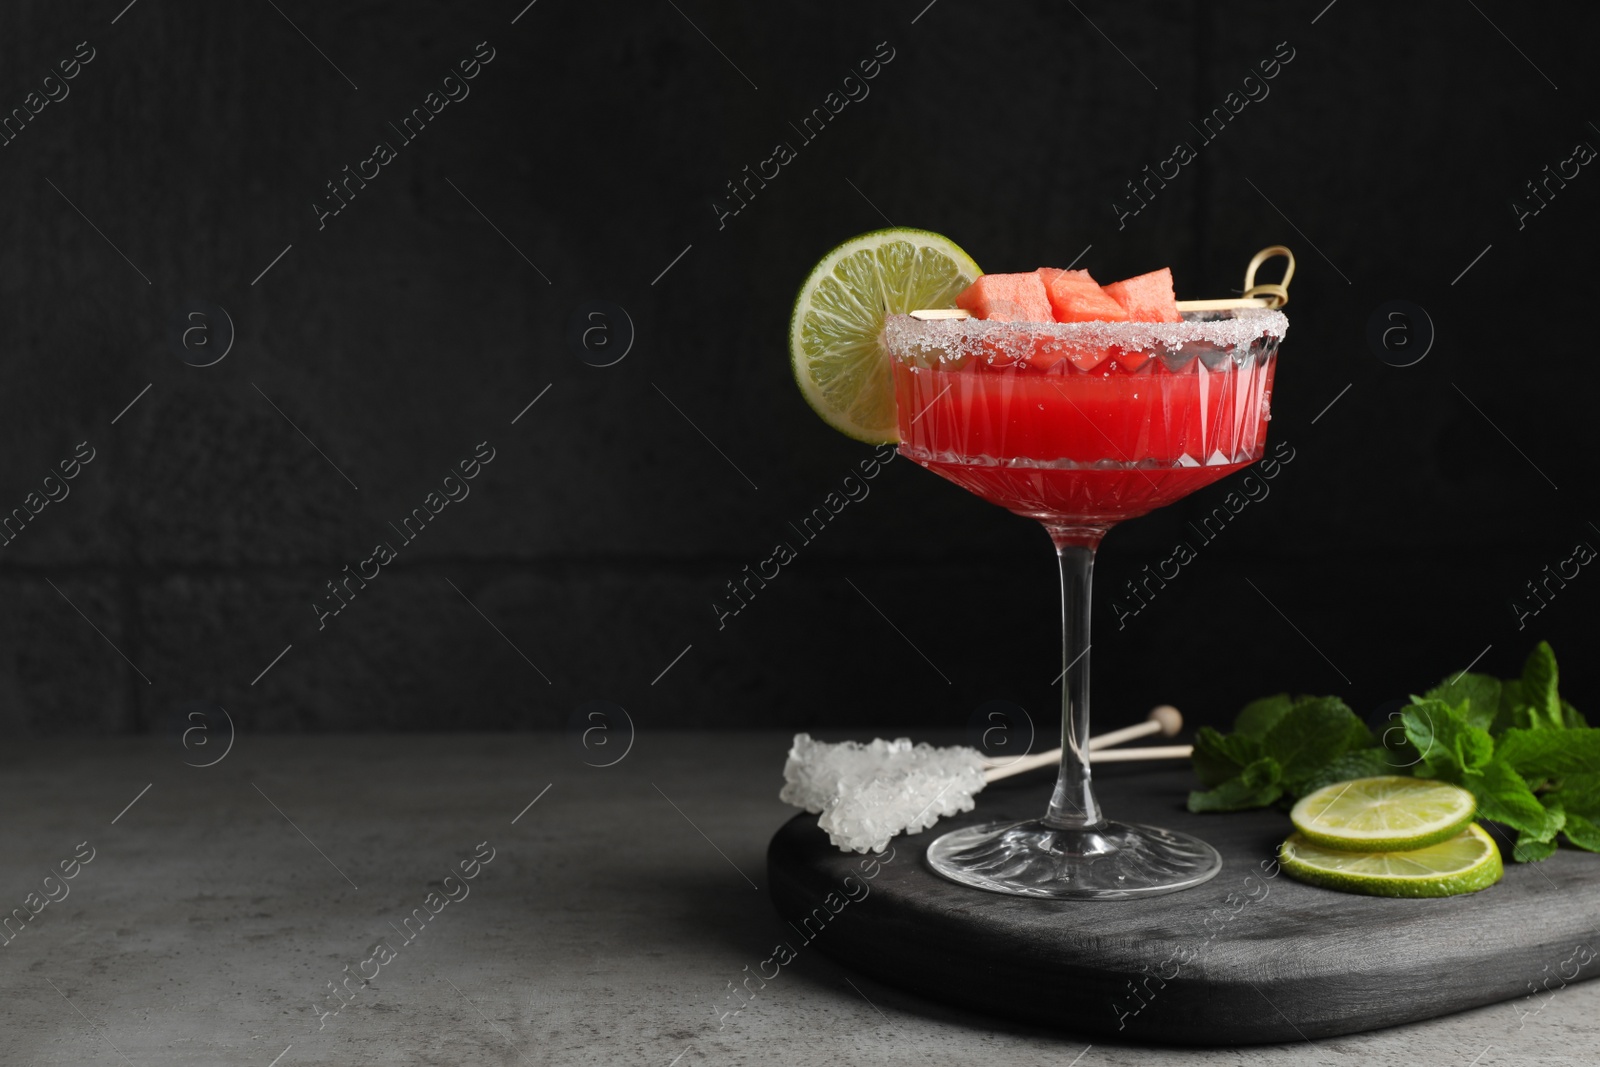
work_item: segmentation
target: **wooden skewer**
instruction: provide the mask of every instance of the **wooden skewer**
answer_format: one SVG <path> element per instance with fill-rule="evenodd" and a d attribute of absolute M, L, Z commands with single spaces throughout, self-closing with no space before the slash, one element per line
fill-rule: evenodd
<path fill-rule="evenodd" d="M 1170 705 L 1161 705 L 1152 709 L 1143 722 L 1099 735 L 1089 740 L 1090 751 L 1098 751 L 1159 732 L 1164 737 L 1173 737 L 1182 729 L 1183 719 L 1178 709 Z"/>
<path fill-rule="evenodd" d="M 1229 298 L 1176 301 L 1178 311 L 1198 312 L 1273 307 L 1272 301 L 1265 297 Z M 953 308 L 949 309 L 920 309 L 910 312 L 911 317 L 924 321 L 965 320 L 972 318 L 972 314 L 964 309 Z"/>
<path fill-rule="evenodd" d="M 1175 303 L 1180 312 L 1200 312 L 1245 309 L 1262 309 L 1275 307 L 1274 303 L 1267 297 L 1238 297 L 1213 299 L 1181 300 Z M 964 309 L 918 309 L 909 313 L 911 317 L 922 321 L 965 320 L 973 318 L 972 314 Z"/>
<path fill-rule="evenodd" d="M 1269 297 L 1241 297 L 1234 298 L 1180 300 L 1175 303 L 1179 312 L 1201 312 L 1248 309 L 1267 309 L 1279 306 Z M 965 320 L 973 318 L 972 314 L 964 309 L 954 308 L 950 309 L 918 309 L 909 313 L 911 317 L 922 321 Z"/>
<path fill-rule="evenodd" d="M 1240 297 L 1229 298 L 1176 301 L 1178 311 L 1200 312 L 1260 308 L 1280 308 L 1288 303 L 1288 287 L 1295 271 L 1295 259 L 1291 250 L 1284 246 L 1276 245 L 1260 250 L 1248 264 L 1244 280 L 1244 291 Z M 1255 284 L 1255 275 L 1260 266 L 1268 260 L 1280 256 L 1286 258 L 1287 263 L 1283 277 L 1278 283 Z M 952 308 L 948 309 L 921 309 L 910 312 L 911 317 L 925 321 L 970 319 L 972 314 L 963 309 Z"/>
<path fill-rule="evenodd" d="M 1193 749 L 1192 745 L 1177 745 L 1173 746 L 1153 746 L 1122 748 L 1096 753 L 1094 757 L 1094 763 L 1144 760 L 1149 759 L 1186 759 L 1192 756 Z"/>
<path fill-rule="evenodd" d="M 1189 745 L 1120 748 L 1104 751 L 1094 751 L 1093 763 L 1143 760 L 1148 759 L 1173 759 L 1190 758 L 1194 749 Z M 990 783 L 1038 768 L 1058 764 L 1062 755 L 1059 748 L 1052 751 L 1022 758 L 1015 763 L 985 770 L 984 777 L 986 782 Z"/>
<path fill-rule="evenodd" d="M 1132 740 L 1158 733 L 1167 737 L 1175 736 L 1182 729 L 1182 717 L 1177 708 L 1163 704 L 1153 709 L 1142 723 L 1108 732 L 1090 739 L 1089 748 L 1097 761 L 1122 761 L 1142 759 L 1188 758 L 1193 746 L 1164 746 L 1124 749 L 1113 752 L 1101 751 Z M 1008 760 L 990 758 L 985 760 L 985 781 L 992 782 L 1041 767 L 1060 763 L 1062 750 L 1057 748 L 1050 751 Z"/>
<path fill-rule="evenodd" d="M 1275 305 L 1267 298 L 1261 297 L 1241 297 L 1233 298 L 1191 300 L 1181 300 L 1176 302 L 1177 309 L 1181 312 L 1198 312 L 1262 308 L 1270 308 Z"/>
<path fill-rule="evenodd" d="M 1292 252 L 1285 246 L 1277 245 L 1263 249 L 1254 256 L 1247 267 L 1242 296 L 1234 298 L 1176 301 L 1179 311 L 1199 312 L 1259 308 L 1280 308 L 1288 303 L 1288 286 L 1295 271 L 1295 260 Z M 1255 278 L 1258 268 L 1267 260 L 1279 256 L 1286 257 L 1287 263 L 1281 282 L 1256 284 Z"/>

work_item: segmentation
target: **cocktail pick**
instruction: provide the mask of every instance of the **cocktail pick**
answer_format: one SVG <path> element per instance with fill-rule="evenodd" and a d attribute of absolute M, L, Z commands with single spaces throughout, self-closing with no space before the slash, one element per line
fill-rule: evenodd
<path fill-rule="evenodd" d="M 1259 308 L 1278 309 L 1288 303 L 1288 287 L 1295 270 L 1295 257 L 1287 246 L 1275 245 L 1260 250 L 1250 261 L 1245 272 L 1243 292 L 1239 297 L 1176 301 L 1178 311 L 1199 312 Z M 911 317 L 924 321 L 941 320 L 961 320 L 973 317 L 966 309 L 948 308 L 944 309 L 921 309 L 910 312 Z M 1268 260 L 1280 256 L 1286 258 L 1287 263 L 1283 277 L 1279 282 L 1256 284 L 1255 277 L 1260 266 Z"/>
<path fill-rule="evenodd" d="M 991 781 L 1060 761 L 1060 750 L 1015 760 L 987 761 L 976 749 L 965 746 L 935 747 L 925 743 L 913 745 L 908 738 L 876 739 L 867 744 L 850 741 L 835 744 L 815 741 L 807 734 L 797 734 L 787 758 L 780 800 L 820 815 L 819 826 L 842 851 L 882 851 L 895 834 L 924 830 L 943 817 L 974 809 L 973 797 Z M 1175 733 L 1183 721 L 1177 709 L 1166 706 L 1153 710 L 1146 722 L 1090 739 L 1098 760 L 1188 757 L 1190 745 L 1098 751 L 1152 733 Z"/>
<path fill-rule="evenodd" d="M 1256 253 L 1247 266 L 1242 295 L 1234 298 L 1177 301 L 1177 310 L 1194 312 L 1228 310 L 1247 308 L 1281 308 L 1288 303 L 1288 286 L 1295 271 L 1295 259 L 1292 251 L 1285 246 L 1275 245 L 1263 249 Z M 1287 263 L 1283 277 L 1278 283 L 1256 284 L 1255 277 L 1258 269 L 1265 261 L 1278 256 L 1286 257 Z"/>

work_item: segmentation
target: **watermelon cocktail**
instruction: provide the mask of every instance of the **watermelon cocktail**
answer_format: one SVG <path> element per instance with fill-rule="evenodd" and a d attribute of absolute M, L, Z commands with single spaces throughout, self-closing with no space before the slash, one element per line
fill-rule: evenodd
<path fill-rule="evenodd" d="M 974 321 L 923 324 L 906 318 L 892 325 L 890 337 L 908 356 L 895 363 L 896 400 L 901 417 L 901 452 L 984 499 L 1050 525 L 1105 527 L 1172 502 L 1260 458 L 1265 437 L 1273 362 L 1270 350 L 1236 363 L 1230 347 L 1186 339 L 1199 328 L 1222 334 L 1223 324 L 1009 324 Z M 1226 325 L 1228 338 L 1235 341 L 1254 328 L 1247 317 Z M 1177 358 L 1151 356 L 1150 348 L 1165 345 L 1178 351 Z M 949 358 L 950 344 L 963 356 Z"/>
<path fill-rule="evenodd" d="M 1024 823 L 976 825 L 941 836 L 927 851 L 931 867 L 957 882 L 1002 892 L 1053 898 L 1115 898 L 1174 891 L 1201 883 L 1220 870 L 1221 858 L 1212 847 L 1188 835 L 1106 820 L 1094 798 L 1088 760 L 1090 587 L 1094 550 L 1111 525 L 1168 504 L 1262 457 L 1276 350 L 1288 322 L 1281 312 L 1263 309 L 1178 315 L 1167 282 L 1164 321 L 1036 321 L 1006 321 L 1004 300 L 989 300 L 989 318 L 922 320 L 906 315 L 889 316 L 881 339 L 892 361 L 901 453 L 984 499 L 1044 524 L 1058 549 L 1063 597 L 1063 758 L 1055 792 L 1044 818 Z M 987 276 L 1001 297 L 1011 276 Z"/>

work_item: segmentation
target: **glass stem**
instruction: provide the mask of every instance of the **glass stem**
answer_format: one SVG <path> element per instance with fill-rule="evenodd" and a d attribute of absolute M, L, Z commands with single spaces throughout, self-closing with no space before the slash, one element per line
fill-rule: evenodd
<path fill-rule="evenodd" d="M 1097 545 L 1107 530 L 1103 527 L 1052 527 L 1048 528 L 1057 549 L 1060 573 L 1062 609 L 1062 754 L 1058 778 L 1045 823 L 1063 829 L 1094 829 L 1103 821 L 1093 790 L 1089 756 L 1090 704 L 1090 617 L 1093 561 Z"/>

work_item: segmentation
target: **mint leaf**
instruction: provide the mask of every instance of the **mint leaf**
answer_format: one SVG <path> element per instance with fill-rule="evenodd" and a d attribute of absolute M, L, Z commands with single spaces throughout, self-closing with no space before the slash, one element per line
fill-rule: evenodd
<path fill-rule="evenodd" d="M 1465 777 L 1488 763 L 1493 753 L 1494 741 L 1486 730 L 1468 723 L 1462 709 L 1453 708 L 1438 699 L 1422 699 L 1402 711 L 1402 722 L 1408 740 L 1422 757 L 1413 768 L 1415 774 L 1463 785 Z"/>
<path fill-rule="evenodd" d="M 1378 736 L 1378 745 L 1387 753 L 1386 762 L 1391 769 L 1383 773 L 1400 774 L 1412 774 L 1411 768 L 1418 762 L 1419 754 L 1407 737 L 1401 710 L 1389 712 L 1386 725 Z M 1412 701 L 1420 699 L 1413 696 Z"/>
<path fill-rule="evenodd" d="M 1563 699 L 1561 703 L 1564 725 L 1568 729 L 1584 728 L 1588 725 L 1584 716 L 1572 705 Z"/>
<path fill-rule="evenodd" d="M 1530 838 L 1525 834 L 1519 834 L 1513 849 L 1513 860 L 1519 863 L 1538 862 L 1546 859 L 1557 851 L 1557 844 L 1554 840 L 1544 841 Z"/>
<path fill-rule="evenodd" d="M 1423 699 L 1437 699 L 1452 707 L 1466 705 L 1466 719 L 1472 725 L 1488 730 L 1493 723 L 1500 706 L 1502 682 L 1490 675 L 1463 673 L 1456 677 L 1443 681 L 1423 695 Z"/>
<path fill-rule="evenodd" d="M 1209 788 L 1217 786 L 1241 773 L 1243 769 L 1261 756 L 1261 747 L 1258 741 L 1238 734 L 1224 735 L 1209 727 L 1202 727 L 1195 735 L 1192 758 L 1195 772 L 1201 784 Z"/>
<path fill-rule="evenodd" d="M 1544 826 L 1538 831 L 1524 830 L 1519 832 L 1513 851 L 1513 860 L 1520 863 L 1541 861 L 1554 854 L 1557 849 L 1556 837 L 1565 825 L 1566 815 L 1558 803 L 1547 806 L 1547 816 Z"/>
<path fill-rule="evenodd" d="M 1276 760 L 1282 769 L 1282 782 L 1291 793 L 1303 794 L 1302 782 L 1332 760 L 1352 750 L 1373 746 L 1372 736 L 1365 724 L 1337 697 L 1302 698 L 1276 722 L 1261 743 L 1263 754 Z"/>
<path fill-rule="evenodd" d="M 1548 642 L 1541 641 L 1530 654 L 1525 663 L 1521 680 L 1521 700 L 1525 710 L 1517 718 L 1516 725 L 1532 729 L 1563 729 L 1565 725 L 1563 711 L 1558 693 L 1559 674 L 1554 654 Z"/>
<path fill-rule="evenodd" d="M 1521 775 L 1530 780 L 1554 778 L 1600 770 L 1600 729 L 1586 728 L 1553 730 L 1511 728 L 1501 734 L 1495 745 L 1495 759 L 1505 761 Z"/>
<path fill-rule="evenodd" d="M 1570 817 L 1579 815 L 1592 819 L 1600 819 L 1600 770 L 1577 774 L 1570 774 L 1564 778 L 1559 792 L 1555 794 Z"/>
<path fill-rule="evenodd" d="M 1520 725 L 1526 725 L 1525 719 L 1519 723 L 1517 716 L 1522 707 L 1522 688 L 1519 679 L 1502 680 L 1500 702 L 1493 724 L 1490 728 L 1495 735 L 1506 729 Z"/>
<path fill-rule="evenodd" d="M 1459 783 L 1473 792 L 1477 800 L 1477 817 L 1498 822 L 1527 834 L 1532 841 L 1549 841 L 1560 830 L 1563 820 L 1562 809 L 1558 806 L 1548 811 L 1520 775 L 1506 763 L 1495 759 L 1480 770 L 1471 772 Z"/>
<path fill-rule="evenodd" d="M 1478 817 L 1498 833 L 1517 832 L 1509 852 L 1519 862 L 1539 861 L 1552 855 L 1562 834 L 1577 847 L 1600 852 L 1600 728 L 1591 729 L 1581 713 L 1559 695 L 1559 671 L 1550 644 L 1541 641 L 1526 659 L 1520 678 L 1504 680 L 1465 672 L 1442 681 L 1397 714 L 1378 748 L 1368 727 L 1338 698 L 1276 695 L 1251 702 L 1236 716 L 1232 735 L 1204 728 L 1195 737 L 1194 766 L 1203 789 L 1188 797 L 1189 811 L 1227 811 L 1261 807 L 1342 781 L 1388 774 L 1413 774 L 1458 784 L 1474 793 Z"/>
<path fill-rule="evenodd" d="M 1359 778 L 1393 775 L 1409 775 L 1409 768 L 1394 753 L 1382 748 L 1368 748 L 1350 752 L 1335 759 L 1302 778 L 1298 784 L 1297 793 L 1303 796 L 1327 785 Z"/>
<path fill-rule="evenodd" d="M 1293 708 L 1295 702 L 1284 692 L 1276 695 L 1255 700 L 1246 705 L 1236 717 L 1233 725 L 1235 733 L 1259 741 Z"/>
<path fill-rule="evenodd" d="M 1569 842 L 1579 848 L 1593 852 L 1600 852 L 1600 825 L 1589 818 L 1568 812 L 1565 818 L 1564 833 Z"/>
<path fill-rule="evenodd" d="M 1283 795 L 1280 766 L 1274 759 L 1264 757 L 1251 763 L 1237 776 L 1206 792 L 1194 791 L 1189 794 L 1187 806 L 1190 812 L 1232 811 L 1263 807 L 1271 804 Z"/>

